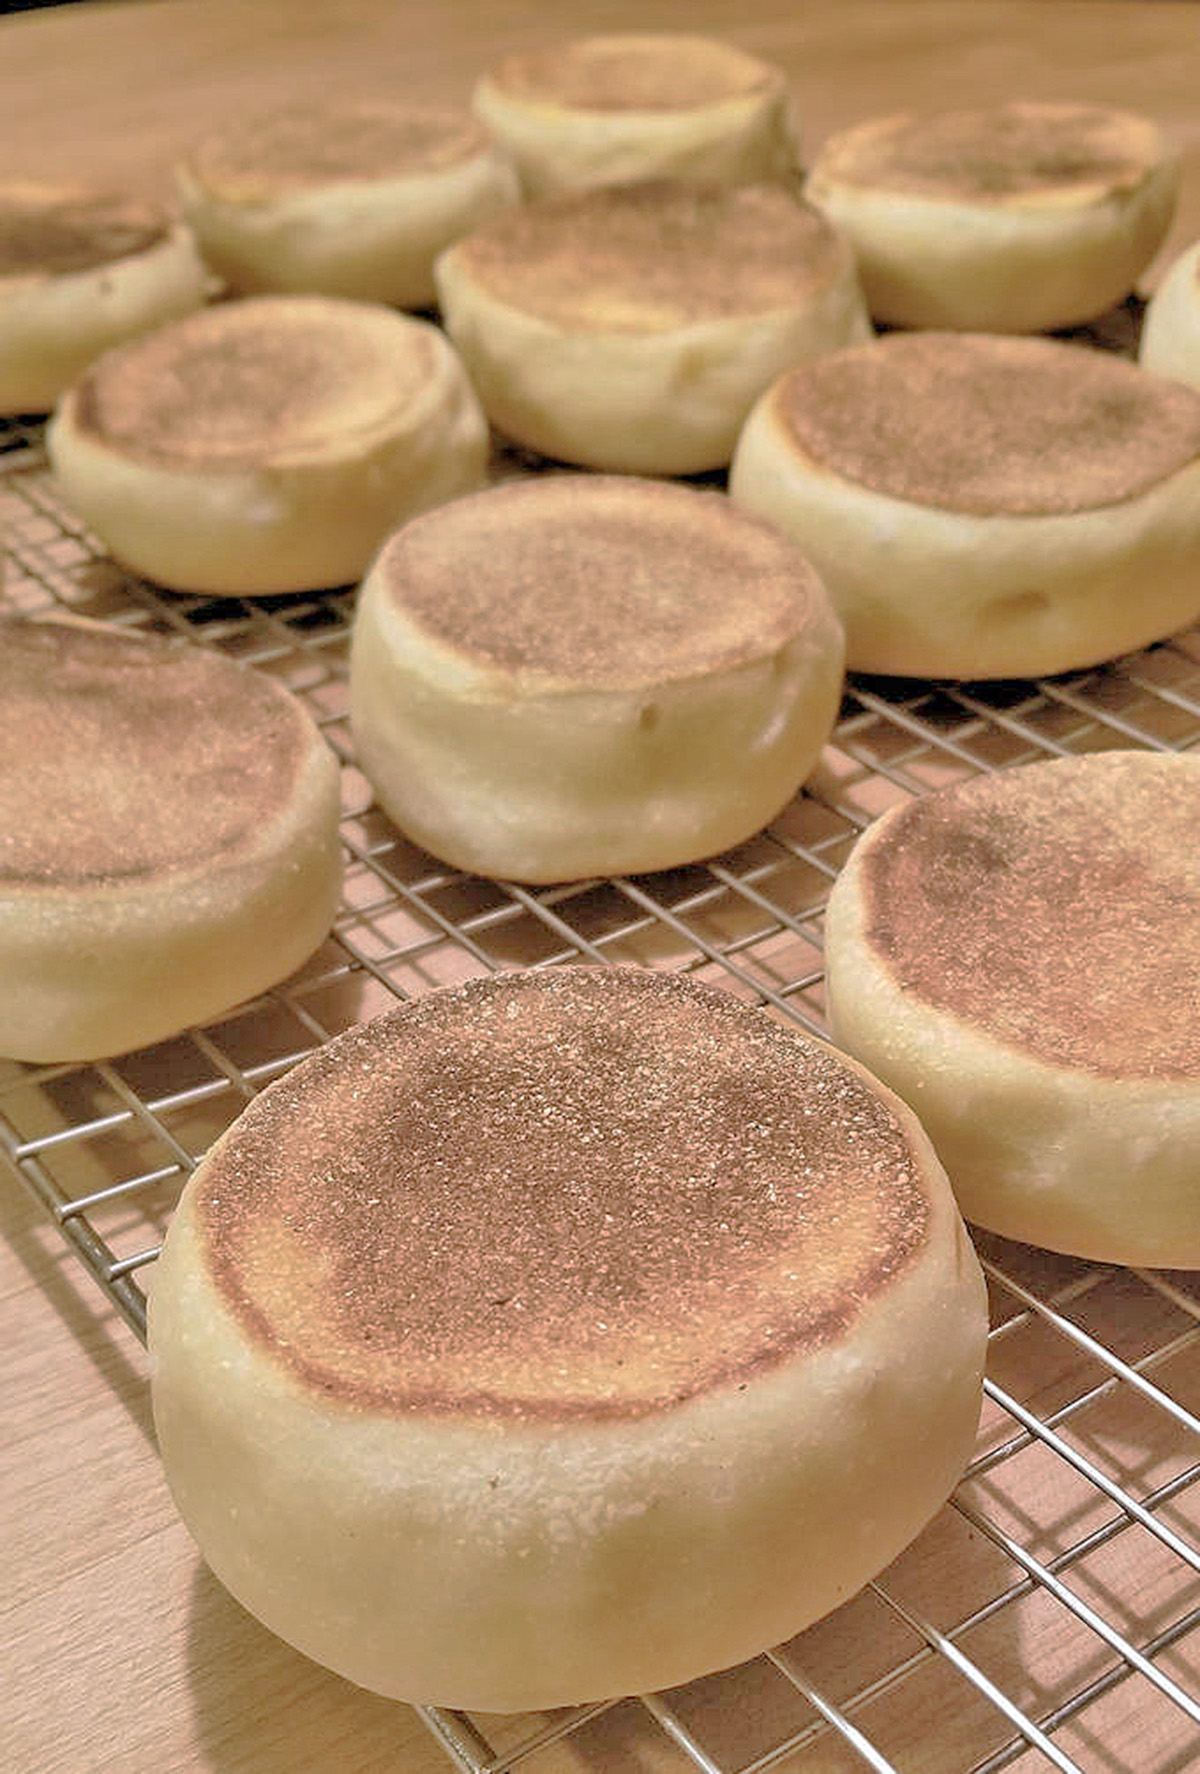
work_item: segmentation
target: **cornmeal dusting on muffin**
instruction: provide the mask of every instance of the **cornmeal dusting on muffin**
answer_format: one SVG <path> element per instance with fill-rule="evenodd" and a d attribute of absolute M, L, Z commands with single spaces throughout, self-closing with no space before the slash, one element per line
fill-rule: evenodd
<path fill-rule="evenodd" d="M 246 1112 L 232 1153 L 215 1148 L 195 1209 L 217 1284 L 247 1331 L 312 1388 L 372 1408 L 547 1417 L 634 1418 L 752 1376 L 838 1337 L 924 1250 L 930 1214 L 919 1165 L 903 1129 L 877 1095 L 835 1055 L 726 995 L 648 971 L 572 968 L 476 981 L 457 993 L 433 994 L 338 1040 Z"/>

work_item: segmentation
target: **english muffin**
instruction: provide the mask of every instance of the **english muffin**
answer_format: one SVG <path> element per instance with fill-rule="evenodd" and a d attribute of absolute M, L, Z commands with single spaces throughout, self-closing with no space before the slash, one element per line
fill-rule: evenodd
<path fill-rule="evenodd" d="M 914 1116 L 851 1062 L 761 1012 L 678 974 L 560 967 L 483 979 L 424 997 L 340 1037 L 257 1098 L 209 1153 L 185 1190 L 152 1278 L 149 1323 L 155 1421 L 169 1484 L 206 1560 L 239 1601 L 282 1638 L 361 1685 L 403 1699 L 498 1712 L 550 1707 L 674 1684 L 757 1653 L 846 1599 L 920 1531 L 958 1480 L 976 1434 L 986 1319 L 981 1275 L 942 1171 Z"/>
<path fill-rule="evenodd" d="M 967 1219 L 1004 1235 L 1094 1260 L 1191 1268 L 1200 1264 L 1200 1052 L 1195 1007 L 1200 998 L 1200 867 L 1195 838 L 1200 801 L 1200 756 L 1119 751 L 1021 766 L 946 788 L 886 813 L 859 840 L 831 895 L 825 923 L 830 1019 L 835 1039 L 909 1103 L 934 1141 Z"/>
<path fill-rule="evenodd" d="M 726 42 L 680 33 L 633 33 L 593 36 L 513 52 L 485 72 L 474 89 L 474 110 L 514 159 L 527 195 L 539 196 L 567 190 L 661 178 L 690 178 L 706 182 L 743 183 L 785 176 L 796 170 L 795 123 L 783 71 Z"/>
<path fill-rule="evenodd" d="M 817 154 L 805 186 L 807 196 L 833 218 L 854 244 L 868 307 L 876 322 L 903 327 L 1020 333 L 1066 328 L 1093 319 L 1129 294 L 1163 242 L 1175 210 L 1180 176 L 1178 156 L 1151 119 L 1102 106 L 1022 101 L 928 116 L 904 113 L 865 122 L 831 136 Z"/>
<path fill-rule="evenodd" d="M 548 457 L 611 472 L 680 475 L 725 467 L 753 400 L 792 362 L 871 336 L 848 245 L 822 216 L 777 186 L 718 187 L 659 182 L 573 194 L 514 209 L 448 249 L 434 268 L 443 318 L 492 422 L 512 439 Z"/>
<path fill-rule="evenodd" d="M 208 278 L 188 230 L 152 203 L 71 185 L 18 181 L 0 182 L 0 413 L 45 413 L 101 352 L 202 306 L 208 291 Z"/>
<path fill-rule="evenodd" d="M 1139 345 L 1139 361 L 1144 368 L 1200 389 L 1200 244 L 1199 240 L 1173 260 L 1146 307 Z"/>
<path fill-rule="evenodd" d="M 49 456 L 64 497 L 119 561 L 169 589 L 257 594 L 306 590 L 352 582 L 359 577 L 386 536 L 410 515 L 481 484 L 489 450 L 486 424 L 457 355 L 436 327 L 379 305 L 311 296 L 257 296 L 211 307 L 103 356 L 64 397 L 47 432 Z"/>
<path fill-rule="evenodd" d="M 10 1059 L 53 1062 L 95 1059 L 151 1043 L 230 1009 L 292 973 L 325 939 L 337 907 L 341 877 L 338 770 L 334 758 L 302 704 L 270 678 L 193 645 L 76 622 L 30 620 L 0 618 L 0 1049 Z"/>
<path fill-rule="evenodd" d="M 422 309 L 434 305 L 433 261 L 453 241 L 517 199 L 517 180 L 512 167 L 480 125 L 456 111 L 377 101 L 335 101 L 240 118 L 200 141 L 175 169 L 182 209 L 207 263 L 237 293 L 319 293 Z"/>
<path fill-rule="evenodd" d="M 793 368 L 758 403 L 739 440 L 729 482 L 733 498 L 791 534 L 819 569 L 846 628 L 848 665 L 866 672 L 975 678 L 1040 675 L 1088 666 L 1171 634 L 1200 615 L 1200 395 L 1114 356 L 1058 341 L 957 334 L 896 334 Z"/>
<path fill-rule="evenodd" d="M 457 501 L 410 522 L 381 550 L 359 594 L 351 651 L 350 710 L 358 761 L 399 828 L 443 860 L 480 874 L 538 882 L 665 868 L 711 855 L 747 838 L 781 810 L 813 768 L 836 716 L 842 683 L 842 635 L 818 576 L 790 542 L 713 492 L 619 477 L 562 474 L 513 481 Z"/>

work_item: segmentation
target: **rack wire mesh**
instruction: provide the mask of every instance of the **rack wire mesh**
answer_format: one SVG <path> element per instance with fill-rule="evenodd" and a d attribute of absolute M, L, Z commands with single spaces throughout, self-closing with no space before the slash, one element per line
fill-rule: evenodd
<path fill-rule="evenodd" d="M 57 499 L 36 422 L 0 427 L 0 530 L 8 549 L 3 604 L 33 614 L 64 610 L 128 628 L 179 633 L 275 676 L 308 705 L 342 762 L 346 882 L 343 908 L 331 937 L 296 977 L 215 1022 L 152 1048 L 91 1065 L 26 1066 L 0 1061 L 0 1153 L 138 1336 L 144 1336 L 143 1270 L 153 1262 L 177 1193 L 199 1156 L 259 1089 L 340 1031 L 401 999 L 484 971 L 583 960 L 686 970 L 823 1033 L 821 920 L 828 887 L 859 831 L 888 804 L 955 780 L 1041 758 L 1126 746 L 1165 750 L 1200 747 L 1200 628 L 1103 668 L 1039 682 L 940 685 L 853 678 L 818 775 L 767 831 L 713 862 L 650 876 L 533 890 L 459 875 L 408 844 L 376 809 L 353 756 L 346 715 L 346 651 L 353 606 L 351 592 L 247 600 L 163 593 L 118 569 Z M 421 1715 L 452 1763 L 470 1774 L 572 1774 L 576 1771 L 828 1774 L 920 1770 L 920 1774 L 1030 1774 L 1048 1767 L 1108 1774 L 1181 1774 L 1200 1767 L 1200 1276 L 1094 1266 L 978 1234 L 993 1322 L 977 1452 L 949 1504 L 905 1554 L 837 1614 L 743 1667 L 664 1694 L 536 1717 L 482 1718 L 426 1707 Z M 1120 315 L 1096 344 L 1124 346 L 1128 327 Z"/>

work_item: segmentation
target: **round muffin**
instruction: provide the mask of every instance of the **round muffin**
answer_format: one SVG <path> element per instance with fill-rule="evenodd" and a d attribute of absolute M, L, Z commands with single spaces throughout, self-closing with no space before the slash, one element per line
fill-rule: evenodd
<path fill-rule="evenodd" d="M 171 590 L 257 594 L 298 591 L 349 583 L 361 576 L 383 539 L 409 516 L 482 483 L 489 450 L 485 421 L 456 354 L 436 327 L 379 305 L 309 295 L 254 297 L 209 308 L 105 355 L 63 398 L 46 435 L 50 458 L 64 496 L 119 561 Z"/>
<path fill-rule="evenodd" d="M 434 304 L 433 261 L 444 248 L 517 198 L 517 175 L 479 124 L 459 112 L 375 101 L 344 102 L 272 112 L 239 120 L 201 141 L 175 169 L 182 208 L 206 262 L 237 293 L 317 293 L 424 309 Z"/>
<path fill-rule="evenodd" d="M 1175 210 L 1180 176 L 1178 159 L 1153 121 L 1134 114 L 1095 105 L 1015 102 L 931 116 L 903 113 L 866 122 L 830 137 L 817 156 L 806 183 L 806 194 L 841 226 L 854 245 L 868 307 L 877 323 L 907 327 L 1017 333 L 1064 328 L 1093 319 L 1127 296 L 1163 242 Z"/>
<path fill-rule="evenodd" d="M 1147 369 L 1200 389 L 1200 241 L 1196 241 L 1172 262 L 1148 303 L 1144 316 L 1139 348 L 1139 362 Z"/>
<path fill-rule="evenodd" d="M 797 152 L 784 73 L 728 43 L 688 34 L 644 33 L 594 36 L 510 54 L 481 76 L 472 98 L 476 113 L 511 155 L 528 196 L 660 178 L 681 178 L 724 183 L 743 183 L 783 176 L 796 170 Z"/>
<path fill-rule="evenodd" d="M 670 475 L 695 473 L 728 465 L 739 430 L 755 399 L 790 363 L 871 336 L 849 247 L 822 216 L 777 186 L 718 187 L 661 182 L 574 194 L 516 208 L 448 249 L 434 268 L 443 318 L 492 422 L 512 439 L 550 458 L 612 472 Z"/>
<path fill-rule="evenodd" d="M 0 1052 L 27 1062 L 87 1060 L 132 1050 L 222 1013 L 292 973 L 323 941 L 334 919 L 341 883 L 338 766 L 302 704 L 266 676 L 185 643 L 129 634 L 88 622 L 0 619 Z"/>
<path fill-rule="evenodd" d="M 912 1105 L 937 1148 L 967 1219 L 1007 1236 L 1094 1260 L 1188 1268 L 1200 1265 L 1200 1052 L 1195 1011 L 1200 991 L 1200 867 L 1195 838 L 1200 795 L 1200 755 L 1112 752 L 1024 766 L 950 787 L 885 813 L 860 839 L 834 887 L 825 919 L 830 1016 L 835 1039 Z"/>
<path fill-rule="evenodd" d="M 385 545 L 361 588 L 351 650 L 350 711 L 358 761 L 399 828 L 446 862 L 488 876 L 543 882 L 667 868 L 714 854 L 750 836 L 783 808 L 812 769 L 837 715 L 843 678 L 841 631 L 816 574 L 791 543 L 714 492 L 619 477 L 562 474 L 505 483 L 415 519 Z"/>
<path fill-rule="evenodd" d="M 406 1700 L 499 1712 L 551 1707 L 672 1685 L 753 1655 L 845 1600 L 918 1533 L 959 1479 L 976 1433 L 986 1318 L 981 1274 L 943 1174 L 914 1117 L 849 1061 L 759 1011 L 677 974 L 576 967 L 507 974 L 432 994 L 344 1035 L 267 1090 L 215 1145 L 185 1190 L 152 1281 L 149 1322 L 155 1425 L 174 1498 L 213 1571 L 252 1613 L 299 1649 L 363 1686 Z"/>
<path fill-rule="evenodd" d="M 733 498 L 790 533 L 818 567 L 845 626 L 850 669 L 926 677 L 989 678 L 1038 675 L 1085 667 L 1171 634 L 1200 615 L 1200 395 L 1109 354 L 1057 341 L 946 333 L 896 334 L 799 366 L 780 379 L 755 407 L 739 441 L 729 481 Z"/>
<path fill-rule="evenodd" d="M 10 180 L 0 184 L 0 412 L 8 414 L 46 412 L 101 352 L 200 307 L 207 294 L 207 276 L 188 231 L 152 204 L 73 186 Z"/>

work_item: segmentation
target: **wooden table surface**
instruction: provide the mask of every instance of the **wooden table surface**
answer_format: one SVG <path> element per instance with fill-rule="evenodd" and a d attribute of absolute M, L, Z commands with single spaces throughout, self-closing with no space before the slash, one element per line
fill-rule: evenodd
<path fill-rule="evenodd" d="M 223 114 L 291 95 L 378 91 L 464 101 L 478 69 L 500 51 L 572 30 L 663 27 L 722 34 L 789 69 L 810 147 L 834 127 L 898 106 L 938 109 L 1011 95 L 1074 98 L 1121 104 L 1158 117 L 1185 157 L 1184 197 L 1167 255 L 1200 233 L 1200 10 L 1187 3 L 1051 0 L 1035 3 L 755 0 L 696 0 L 689 6 L 584 3 L 556 9 L 540 0 L 149 0 L 136 4 L 75 4 L 0 20 L 0 170 L 8 174 L 74 174 L 163 191 L 171 154 Z M 19 1774 L 191 1769 L 251 1774 L 402 1769 L 409 1774 L 442 1774 L 449 1764 L 414 1713 L 356 1691 L 280 1645 L 238 1609 L 205 1573 L 166 1493 L 151 1438 L 144 1353 L 10 1177 L 0 1169 L 0 1317 L 4 1350 L 0 1507 L 5 1648 L 0 1688 L 0 1765 Z M 615 1749 L 607 1766 L 628 1773 L 651 1765 Z"/>

